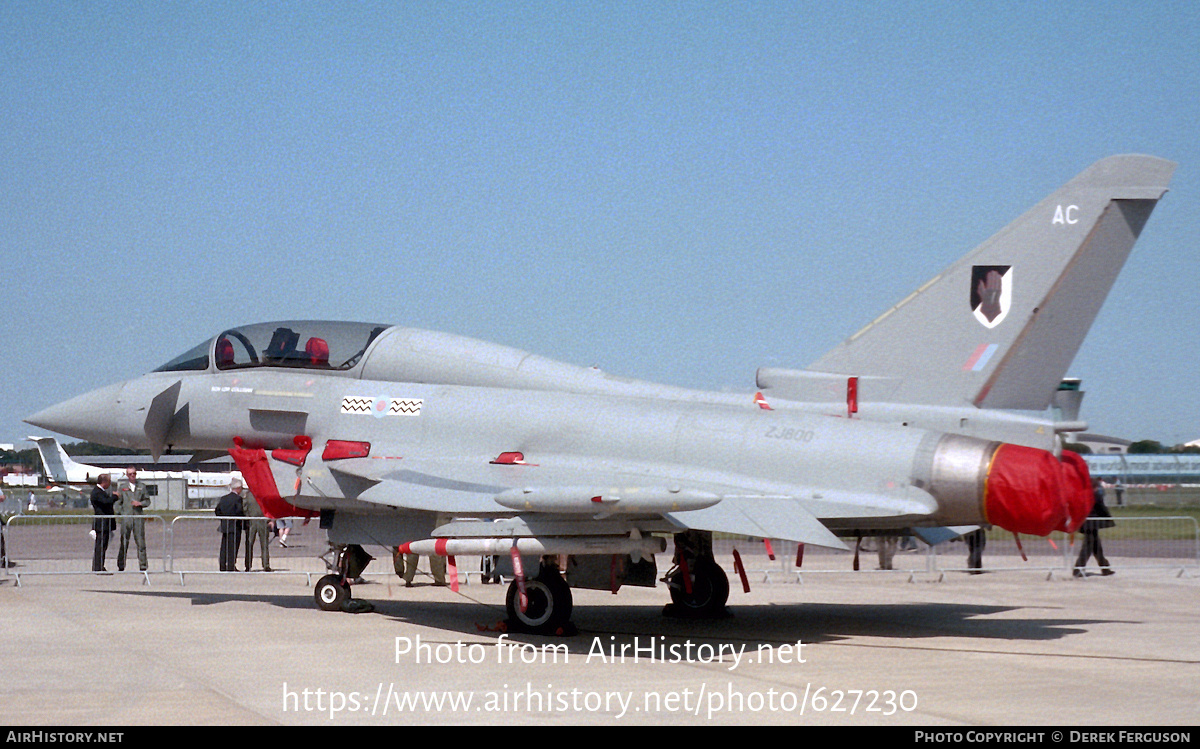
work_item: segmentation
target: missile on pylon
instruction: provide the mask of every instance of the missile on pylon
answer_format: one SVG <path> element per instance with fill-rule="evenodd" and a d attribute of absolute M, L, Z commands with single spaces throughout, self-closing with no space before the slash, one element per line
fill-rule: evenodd
<path fill-rule="evenodd" d="M 581 536 L 577 537 L 554 537 L 426 539 L 399 545 L 399 553 L 429 556 L 450 556 L 471 555 L 488 556 L 509 554 L 514 546 L 521 556 L 534 556 L 568 554 L 603 554 L 630 555 L 636 558 L 646 558 L 665 551 L 667 542 L 664 538 L 652 536 L 641 537 L 627 536 Z"/>

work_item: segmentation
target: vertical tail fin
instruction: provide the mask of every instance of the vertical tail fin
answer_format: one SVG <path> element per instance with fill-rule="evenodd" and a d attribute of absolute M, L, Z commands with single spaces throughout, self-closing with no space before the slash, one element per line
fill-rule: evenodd
<path fill-rule="evenodd" d="M 812 372 L 885 378 L 898 381 L 889 401 L 1029 410 L 1045 410 L 1154 207 L 1166 190 L 1176 164 L 1150 156 L 1126 155 L 1107 158 L 1096 163 L 809 367 Z"/>
<path fill-rule="evenodd" d="M 65 451 L 54 437 L 31 437 L 26 438 L 36 444 L 47 476 L 55 482 L 64 484 L 71 483 L 84 483 L 105 472 L 105 469 L 75 462 Z"/>

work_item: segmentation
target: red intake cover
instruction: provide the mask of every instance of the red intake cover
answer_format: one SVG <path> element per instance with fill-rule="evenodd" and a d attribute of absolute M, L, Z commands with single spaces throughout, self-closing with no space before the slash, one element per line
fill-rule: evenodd
<path fill-rule="evenodd" d="M 251 449 L 239 447 L 232 447 L 229 452 L 242 474 L 247 487 L 252 492 L 265 516 L 272 519 L 287 517 L 314 517 L 317 512 L 297 508 L 282 499 L 275 482 L 265 451 L 261 449 Z"/>

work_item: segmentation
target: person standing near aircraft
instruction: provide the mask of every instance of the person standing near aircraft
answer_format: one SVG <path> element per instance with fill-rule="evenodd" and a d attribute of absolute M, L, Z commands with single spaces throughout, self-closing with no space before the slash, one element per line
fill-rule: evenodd
<path fill-rule="evenodd" d="M 275 523 L 277 536 L 280 544 L 282 548 L 289 548 L 286 542 L 292 526 L 292 522 L 291 518 L 278 518 Z"/>
<path fill-rule="evenodd" d="M 968 556 L 967 565 L 970 574 L 982 574 L 982 562 L 983 552 L 986 545 L 987 536 L 985 528 L 979 528 L 963 536 L 968 548 Z"/>
<path fill-rule="evenodd" d="M 447 585 L 445 577 L 446 573 L 446 557 L 434 555 L 429 558 L 430 571 L 434 581 L 433 585 L 443 587 Z M 405 567 L 403 575 L 406 587 L 413 587 L 413 580 L 416 574 L 420 556 L 416 554 L 404 554 Z"/>
<path fill-rule="evenodd" d="M 115 498 L 110 492 L 111 480 L 109 474 L 101 474 L 90 496 L 90 501 L 97 517 L 93 523 L 93 531 L 95 536 L 92 572 L 107 572 L 105 565 L 105 559 L 111 536 L 115 526 L 114 510 Z"/>
<path fill-rule="evenodd" d="M 242 519 L 245 515 L 241 493 L 242 481 L 236 477 L 230 480 L 230 492 L 219 499 L 214 511 L 214 515 L 221 518 L 220 531 L 222 536 L 219 554 L 220 571 L 237 571 L 236 562 L 240 540 Z"/>
<path fill-rule="evenodd" d="M 121 517 L 120 523 L 121 527 L 120 542 L 117 560 L 118 570 L 124 571 L 131 534 L 136 544 L 140 571 L 147 571 L 148 565 L 145 536 L 145 520 L 141 517 L 144 509 L 150 505 L 150 501 L 145 484 L 137 481 L 137 469 L 133 466 L 127 466 L 124 477 L 118 483 L 115 506 L 116 514 Z"/>
<path fill-rule="evenodd" d="M 253 547 L 257 538 L 260 548 L 260 557 L 263 571 L 272 572 L 269 557 L 269 542 L 271 538 L 267 521 L 257 501 L 252 492 L 248 492 L 243 503 L 246 517 L 253 518 L 248 521 L 245 554 L 245 571 L 250 571 L 253 557 Z"/>
<path fill-rule="evenodd" d="M 1093 478 L 1093 505 L 1088 518 L 1081 527 L 1083 543 L 1073 571 L 1074 577 L 1085 577 L 1084 569 L 1090 557 L 1094 555 L 1097 562 L 1101 567 L 1101 574 L 1106 576 L 1115 574 L 1104 554 L 1099 535 L 1099 529 L 1115 527 L 1115 522 L 1105 504 L 1105 491 L 1099 479 Z"/>
<path fill-rule="evenodd" d="M 10 515 L 15 513 L 10 513 L 9 509 L 6 505 L 7 499 L 2 489 L 0 489 L 0 562 L 5 567 L 10 566 L 8 560 L 6 548 L 7 523 Z"/>
<path fill-rule="evenodd" d="M 881 535 L 876 538 L 878 546 L 877 552 L 880 570 L 893 570 L 893 559 L 899 543 L 899 536 L 893 535 Z"/>

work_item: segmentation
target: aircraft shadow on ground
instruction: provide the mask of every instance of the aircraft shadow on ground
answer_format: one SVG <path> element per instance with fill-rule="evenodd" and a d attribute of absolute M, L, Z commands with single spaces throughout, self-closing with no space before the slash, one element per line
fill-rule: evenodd
<path fill-rule="evenodd" d="M 940 603 L 869 604 L 855 603 L 802 603 L 787 605 L 730 606 L 728 617 L 714 620 L 693 620 L 663 616 L 663 606 L 610 604 L 575 606 L 573 621 L 579 632 L 574 636 L 543 636 L 509 632 L 512 642 L 565 644 L 570 652 L 587 652 L 596 636 L 618 646 L 638 638 L 661 636 L 672 642 L 686 639 L 746 643 L 750 646 L 779 644 L 837 642 L 860 637 L 935 642 L 940 638 L 965 638 L 990 641 L 1027 642 L 1051 641 L 1085 633 L 1091 625 L 1111 622 L 1100 619 L 1027 617 L 1014 616 L 1022 607 Z M 215 593 L 208 591 L 121 591 L 120 595 L 189 600 L 195 607 L 234 603 L 260 603 L 290 610 L 303 610 L 329 617 L 331 623 L 344 616 L 381 617 L 399 624 L 413 624 L 444 631 L 447 637 L 485 634 L 493 637 L 502 631 L 498 626 L 505 617 L 504 608 L 463 598 L 445 601 L 388 599 L 371 601 L 375 609 L 367 613 L 316 612 L 312 594 Z"/>
<path fill-rule="evenodd" d="M 697 639 L 725 642 L 746 642 L 749 646 L 806 643 L 827 643 L 866 637 L 911 641 L 919 638 L 932 643 L 941 638 L 963 638 L 1025 642 L 1050 641 L 1082 633 L 1102 620 L 1086 619 L 1015 618 L 1009 613 L 1019 611 L 1019 607 L 954 604 L 820 604 L 736 606 L 730 609 L 731 616 L 715 620 L 693 620 L 664 617 L 659 607 L 617 605 L 577 607 L 574 618 L 584 650 L 598 636 L 617 645 L 648 636 L 665 636 L 668 640 Z"/>
<path fill-rule="evenodd" d="M 153 599 L 178 599 L 189 600 L 193 606 L 203 606 L 234 603 L 263 603 L 286 609 L 314 609 L 313 595 L 256 594 L 246 593 L 216 593 L 205 591 L 180 591 L 176 592 L 160 591 L 127 591 L 95 590 L 91 592 L 131 596 Z"/>

